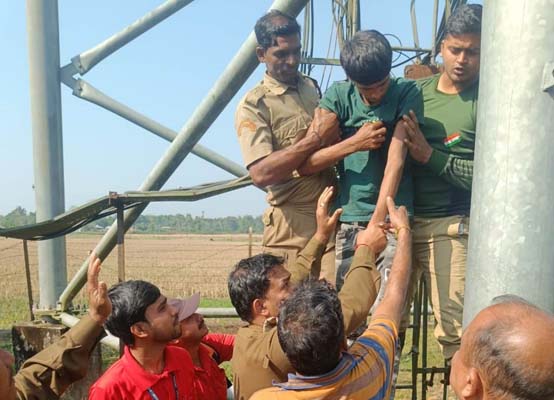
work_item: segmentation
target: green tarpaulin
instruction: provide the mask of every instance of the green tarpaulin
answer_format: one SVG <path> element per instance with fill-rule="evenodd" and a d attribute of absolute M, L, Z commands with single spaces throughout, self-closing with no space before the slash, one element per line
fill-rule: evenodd
<path fill-rule="evenodd" d="M 127 209 L 143 203 L 165 201 L 195 201 L 238 189 L 253 184 L 249 175 L 244 177 L 228 181 L 224 181 L 201 185 L 193 187 L 162 191 L 132 191 L 121 194 L 113 193 L 90 202 L 57 216 L 53 219 L 35 224 L 6 229 L 0 229 L 0 236 L 28 240 L 40 240 L 49 239 L 70 233 L 91 222 L 117 212 L 117 206 Z"/>

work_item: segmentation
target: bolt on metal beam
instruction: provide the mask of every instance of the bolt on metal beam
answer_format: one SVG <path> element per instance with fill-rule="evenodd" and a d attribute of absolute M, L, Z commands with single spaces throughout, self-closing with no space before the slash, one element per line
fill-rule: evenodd
<path fill-rule="evenodd" d="M 178 133 L 170 129 L 108 96 L 87 82 L 81 79 L 75 79 L 71 77 L 63 82 L 72 89 L 75 96 L 99 106 L 145 129 L 170 142 L 174 140 Z M 224 157 L 212 150 L 200 144 L 196 144 L 191 152 L 195 155 L 213 164 L 237 177 L 248 175 L 248 171 L 240 165 Z"/>

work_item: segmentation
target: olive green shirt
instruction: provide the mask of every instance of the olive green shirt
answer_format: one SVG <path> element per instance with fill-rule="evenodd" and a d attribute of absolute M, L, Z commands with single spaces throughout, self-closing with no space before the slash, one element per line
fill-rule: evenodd
<path fill-rule="evenodd" d="M 91 353 L 101 337 L 105 334 L 103 328 L 94 321 L 91 317 L 87 315 L 82 318 L 80 322 L 63 335 L 58 342 L 54 343 L 24 362 L 20 370 L 14 378 L 18 400 L 36 400 L 57 399 L 71 384 L 85 376 L 87 372 Z"/>
<path fill-rule="evenodd" d="M 418 81 L 423 94 L 425 123 L 421 130 L 433 151 L 428 163 L 424 165 L 416 162 L 412 166 L 414 185 L 414 207 L 416 216 L 425 218 L 442 217 L 457 215 L 469 215 L 470 210 L 476 125 L 477 121 L 478 83 L 476 83 L 459 94 L 446 94 L 437 90 L 440 74 Z"/>

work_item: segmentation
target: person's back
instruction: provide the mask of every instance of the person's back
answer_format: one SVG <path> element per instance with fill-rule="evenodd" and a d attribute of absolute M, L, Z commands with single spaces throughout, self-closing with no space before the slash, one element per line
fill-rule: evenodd
<path fill-rule="evenodd" d="M 234 376 L 233 384 L 235 393 L 238 395 L 238 399 L 248 399 L 251 394 L 262 388 L 271 386 L 274 381 L 284 382 L 287 378 L 288 373 L 292 372 L 292 368 L 281 347 L 278 343 L 277 331 L 274 326 L 267 326 L 264 332 L 264 327 L 257 325 L 251 324 L 245 327 L 241 327 L 237 333 L 237 340 L 235 346 L 234 353 L 238 356 L 233 356 L 232 363 L 232 368 Z M 251 379 L 254 374 L 256 379 Z"/>
<path fill-rule="evenodd" d="M 314 399 L 323 400 L 327 399 L 348 398 L 349 400 L 388 399 L 390 395 L 392 372 L 397 335 L 396 325 L 388 319 L 373 319 L 367 329 L 342 356 L 337 365 L 329 372 L 307 377 L 302 374 L 289 374 L 287 381 L 282 383 L 274 383 L 274 387 L 258 392 L 251 398 L 256 400 L 273 399 Z M 321 348 L 321 353 L 329 350 Z"/>

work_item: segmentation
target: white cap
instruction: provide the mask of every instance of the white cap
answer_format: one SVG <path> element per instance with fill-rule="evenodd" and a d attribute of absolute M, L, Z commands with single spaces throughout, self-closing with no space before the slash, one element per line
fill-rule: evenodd
<path fill-rule="evenodd" d="M 168 304 L 174 307 L 178 310 L 178 316 L 179 322 L 183 321 L 190 316 L 195 313 L 199 306 L 200 298 L 200 293 L 196 293 L 186 299 L 168 299 Z"/>

